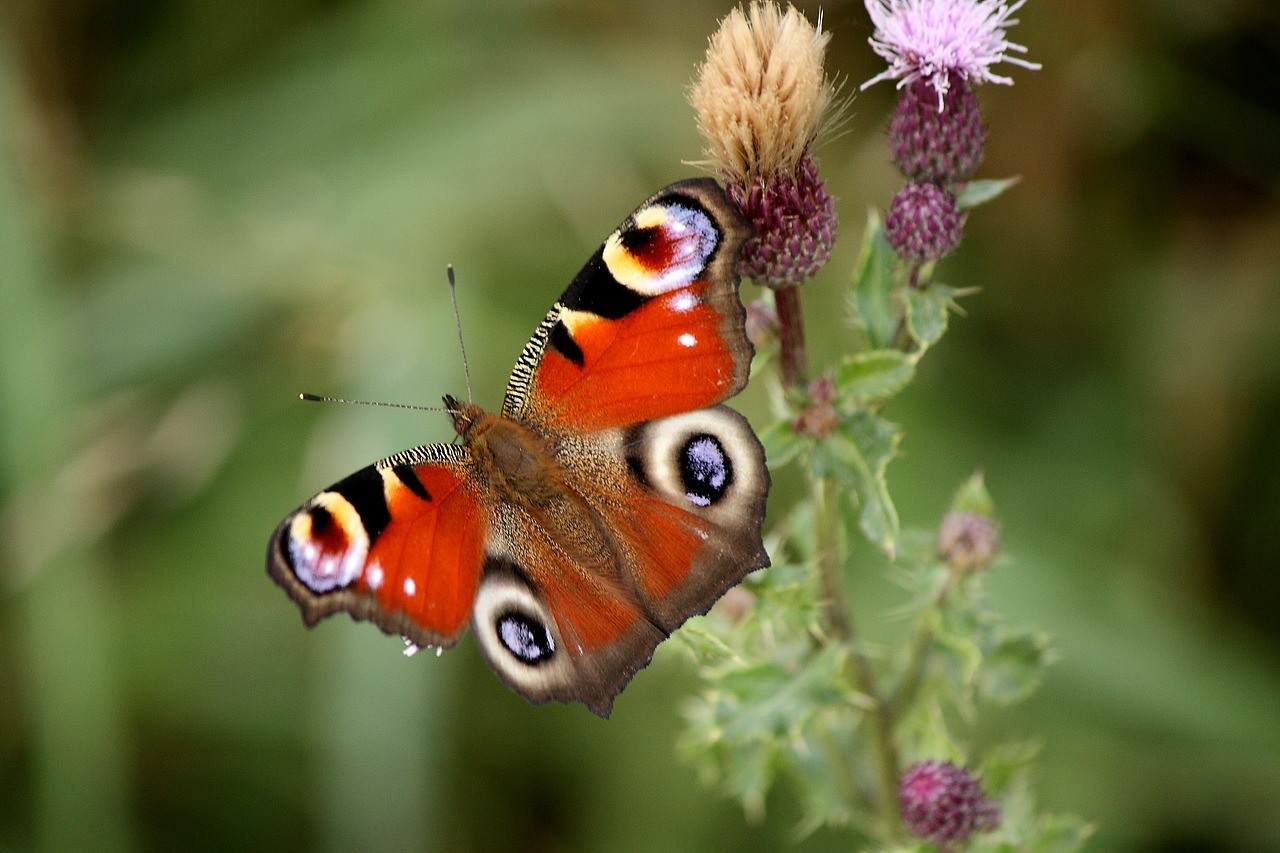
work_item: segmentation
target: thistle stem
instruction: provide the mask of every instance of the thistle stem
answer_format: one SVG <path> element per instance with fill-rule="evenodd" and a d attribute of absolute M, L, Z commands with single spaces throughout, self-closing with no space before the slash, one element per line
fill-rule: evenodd
<path fill-rule="evenodd" d="M 779 325 L 780 368 L 784 384 L 791 389 L 803 386 L 807 379 L 807 356 L 798 287 L 781 287 L 773 290 Z"/>
<path fill-rule="evenodd" d="M 815 520 L 816 554 L 823 594 L 826 601 L 827 628 L 831 636 L 841 641 L 856 639 L 853 620 L 847 604 L 838 556 L 839 543 L 832 513 L 829 481 L 812 475 L 810 479 L 811 497 Z M 859 688 L 865 690 L 868 686 L 859 673 Z M 867 675 L 873 676 L 868 667 Z M 862 656 L 855 652 L 855 657 Z"/>
<path fill-rule="evenodd" d="M 930 606 L 918 619 L 904 675 L 890 701 L 890 705 L 895 715 L 912 703 L 923 679 L 924 670 L 933 645 L 933 622 L 941 615 L 941 611 L 955 584 L 956 572 L 947 570 L 934 593 Z"/>
<path fill-rule="evenodd" d="M 817 560 L 824 597 L 827 601 L 827 626 L 833 638 L 847 646 L 850 672 L 856 688 L 870 700 L 871 708 L 868 714 L 868 729 L 871 735 L 877 783 L 877 794 L 873 801 L 877 805 L 884 840 L 890 841 L 899 837 L 901 824 L 897 799 L 899 760 L 895 738 L 896 715 L 893 707 L 882 694 L 875 671 L 859 640 L 853 615 L 847 604 L 838 551 L 838 533 L 832 513 L 832 492 L 827 480 L 811 476 L 811 498 L 814 510 Z"/>

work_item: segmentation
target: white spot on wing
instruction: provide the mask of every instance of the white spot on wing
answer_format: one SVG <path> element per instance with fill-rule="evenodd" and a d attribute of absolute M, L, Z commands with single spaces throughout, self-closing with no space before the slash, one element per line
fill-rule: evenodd
<path fill-rule="evenodd" d="M 690 333 L 686 333 L 679 336 L 678 341 L 682 346 L 690 348 L 694 347 L 698 342 L 696 337 Z"/>
<path fill-rule="evenodd" d="M 691 293 L 684 291 L 676 294 L 670 301 L 670 306 L 673 311 L 681 313 L 687 312 L 693 309 L 699 300 Z"/>
<path fill-rule="evenodd" d="M 416 582 L 411 576 L 404 579 L 403 587 L 405 595 L 411 597 L 415 595 L 416 591 Z"/>
<path fill-rule="evenodd" d="M 384 572 L 380 564 L 375 561 L 366 568 L 365 579 L 366 583 L 370 589 L 377 590 L 383 583 L 385 576 Z"/>

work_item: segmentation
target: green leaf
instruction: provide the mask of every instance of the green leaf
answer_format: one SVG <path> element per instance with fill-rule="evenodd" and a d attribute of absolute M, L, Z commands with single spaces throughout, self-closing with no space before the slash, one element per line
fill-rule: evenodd
<path fill-rule="evenodd" d="M 805 449 L 806 443 L 804 439 L 796 434 L 788 420 L 780 420 L 775 422 L 761 432 L 760 437 L 770 467 L 779 467 L 791 461 Z"/>
<path fill-rule="evenodd" d="M 718 686 L 734 698 L 732 713 L 721 720 L 723 733 L 730 738 L 756 738 L 770 734 L 783 738 L 790 738 L 823 706 L 847 704 L 848 690 L 842 674 L 846 658 L 845 649 L 833 645 L 814 654 L 798 668 L 768 659 L 724 674 Z"/>
<path fill-rule="evenodd" d="M 838 389 L 840 398 L 864 405 L 885 400 L 896 394 L 910 382 L 915 373 L 915 363 L 904 353 L 895 349 L 877 349 L 848 356 L 837 366 L 833 378 Z"/>
<path fill-rule="evenodd" d="M 893 556 L 900 527 L 898 515 L 888 491 L 885 475 L 887 464 L 894 457 L 901 434 L 897 426 L 866 410 L 862 410 L 842 421 L 838 432 L 833 434 L 830 444 L 839 458 L 841 474 L 853 488 L 861 508 L 859 519 L 861 529 L 868 539 Z"/>
<path fill-rule="evenodd" d="M 950 509 L 955 512 L 965 512 L 988 516 L 993 515 L 994 509 L 992 500 L 985 486 L 983 471 L 977 471 L 958 489 L 953 498 Z"/>
<path fill-rule="evenodd" d="M 906 295 L 907 325 L 912 337 L 923 348 L 932 347 L 939 341 L 947 329 L 949 311 L 954 309 L 957 291 L 953 288 L 940 284 L 934 284 L 923 288 L 909 288 Z"/>
<path fill-rule="evenodd" d="M 878 213 L 873 209 L 868 215 L 860 257 L 856 267 L 851 290 L 850 301 L 857 325 L 862 329 L 870 349 L 890 348 L 897 333 L 901 317 L 894 293 L 897 283 L 894 271 L 897 257 L 885 239 Z"/>
<path fill-rule="evenodd" d="M 1089 837 L 1093 834 L 1095 827 L 1079 818 L 1071 815 L 1052 815 L 1041 821 L 1034 834 L 1028 839 L 1024 849 L 1036 853 L 1072 853 L 1082 848 Z"/>
<path fill-rule="evenodd" d="M 1039 686 L 1047 661 L 1049 642 L 1047 635 L 1036 633 L 1017 633 L 1005 637 L 992 649 L 987 652 L 978 681 L 979 688 L 984 696 L 994 703 L 1008 705 L 1025 699 Z"/>
<path fill-rule="evenodd" d="M 968 210 L 995 199 L 1008 189 L 1021 181 L 1020 175 L 1011 178 L 978 180 L 969 182 L 956 199 L 957 207 L 961 210 Z"/>
<path fill-rule="evenodd" d="M 675 635 L 699 659 L 699 663 L 717 663 L 736 659 L 737 656 L 731 648 L 715 634 L 704 626 L 702 619 L 688 621 Z"/>
<path fill-rule="evenodd" d="M 1019 741 L 999 745 L 988 751 L 983 758 L 979 774 L 984 789 L 990 796 L 999 797 L 1011 786 L 1015 778 L 1029 767 L 1040 751 L 1040 744 L 1036 741 Z"/>
<path fill-rule="evenodd" d="M 983 663 L 983 656 L 980 644 L 970 635 L 940 630 L 935 636 L 936 645 L 951 659 L 954 666 L 959 687 L 964 688 L 973 683 Z"/>

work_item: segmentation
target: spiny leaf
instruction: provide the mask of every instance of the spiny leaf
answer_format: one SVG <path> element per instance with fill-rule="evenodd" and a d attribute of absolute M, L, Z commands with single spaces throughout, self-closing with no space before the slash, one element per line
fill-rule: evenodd
<path fill-rule="evenodd" d="M 1011 178 L 1001 179 L 990 179 L 970 181 L 956 199 L 957 207 L 961 210 L 968 210 L 995 199 L 1008 189 L 1021 181 L 1020 175 Z"/>
<path fill-rule="evenodd" d="M 954 309 L 957 292 L 954 288 L 935 283 L 923 288 L 909 288 L 906 295 L 906 304 L 908 329 L 913 339 L 924 349 L 936 345 L 947 329 L 949 311 Z"/>
<path fill-rule="evenodd" d="M 861 528 L 870 541 L 892 555 L 900 527 L 897 512 L 888 491 L 885 475 L 887 464 L 895 455 L 900 436 L 899 428 L 869 411 L 863 410 L 842 421 L 839 431 L 833 437 L 832 445 L 839 458 L 842 476 L 852 485 L 861 507 L 859 518 Z"/>
<path fill-rule="evenodd" d="M 910 382 L 915 373 L 915 363 L 904 353 L 895 349 L 878 349 L 847 356 L 836 368 L 833 377 L 841 399 L 863 405 L 885 400 L 896 394 Z"/>
<path fill-rule="evenodd" d="M 861 255 L 857 264 L 850 294 L 850 305 L 855 317 L 855 321 L 865 334 L 869 348 L 878 349 L 891 346 L 900 322 L 900 310 L 895 306 L 894 290 L 897 283 L 893 271 L 897 257 L 885 239 L 878 213 L 873 210 L 869 212 L 863 239 Z"/>

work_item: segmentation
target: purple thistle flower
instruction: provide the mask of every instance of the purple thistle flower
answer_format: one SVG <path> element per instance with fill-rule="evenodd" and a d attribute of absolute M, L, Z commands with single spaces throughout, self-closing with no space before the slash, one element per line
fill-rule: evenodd
<path fill-rule="evenodd" d="M 899 79 L 899 88 L 923 77 L 937 91 L 939 112 L 945 109 L 944 100 L 954 74 L 973 85 L 988 82 L 1012 85 L 1011 78 L 992 73 L 991 66 L 1002 61 L 1037 70 L 1041 65 L 1008 54 L 1026 52 L 1026 47 L 1006 40 L 1006 29 L 1018 22 L 1012 16 L 1026 0 L 1018 0 L 1011 5 L 995 0 L 864 0 L 876 30 L 869 42 L 877 54 L 889 62 L 889 68 L 862 85 L 862 90 L 881 80 Z"/>

